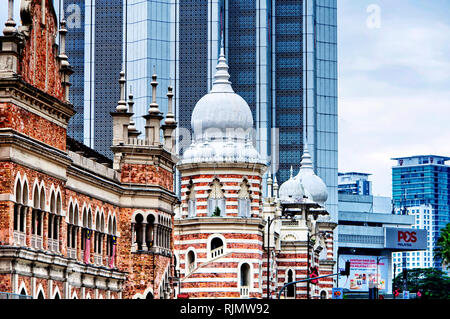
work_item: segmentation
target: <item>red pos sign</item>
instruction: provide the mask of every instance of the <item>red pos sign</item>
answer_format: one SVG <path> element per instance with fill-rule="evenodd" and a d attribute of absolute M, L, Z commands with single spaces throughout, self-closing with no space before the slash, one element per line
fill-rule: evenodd
<path fill-rule="evenodd" d="M 396 250 L 427 250 L 427 231 L 422 229 L 402 228 L 393 228 L 385 227 L 385 248 Z"/>

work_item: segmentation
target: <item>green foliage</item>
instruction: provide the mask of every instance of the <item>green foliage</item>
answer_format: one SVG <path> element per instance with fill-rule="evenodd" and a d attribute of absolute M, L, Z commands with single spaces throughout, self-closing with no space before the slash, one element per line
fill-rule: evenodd
<path fill-rule="evenodd" d="M 441 229 L 440 238 L 438 239 L 436 247 L 434 251 L 434 259 L 439 258 L 442 260 L 443 264 L 450 264 L 450 223 L 448 223 L 445 228 Z"/>
<path fill-rule="evenodd" d="M 450 277 L 446 276 L 443 272 L 432 268 L 428 268 L 426 269 L 413 269 L 407 271 L 406 289 L 412 293 L 416 293 L 420 291 L 423 299 L 450 299 Z M 403 290 L 404 284 L 403 274 L 401 272 L 394 280 L 394 286 L 400 288 L 398 289 Z"/>
<path fill-rule="evenodd" d="M 212 216 L 216 217 L 220 217 L 220 215 L 221 211 L 219 207 L 216 207 L 214 212 Z"/>

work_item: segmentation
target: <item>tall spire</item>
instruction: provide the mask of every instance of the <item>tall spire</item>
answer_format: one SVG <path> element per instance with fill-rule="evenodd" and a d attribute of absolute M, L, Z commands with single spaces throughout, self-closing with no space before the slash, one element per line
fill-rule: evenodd
<path fill-rule="evenodd" d="M 229 81 L 230 75 L 228 71 L 229 68 L 226 60 L 224 47 L 222 42 L 218 63 L 216 67 L 216 72 L 214 78 L 213 86 L 210 92 L 234 92 L 231 86 L 231 82 Z"/>

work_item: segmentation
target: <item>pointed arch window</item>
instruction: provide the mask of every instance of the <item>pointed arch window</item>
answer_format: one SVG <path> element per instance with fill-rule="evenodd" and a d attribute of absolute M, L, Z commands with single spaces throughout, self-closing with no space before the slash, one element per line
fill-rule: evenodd
<path fill-rule="evenodd" d="M 251 215 L 251 209 L 250 186 L 247 180 L 245 178 L 244 180 L 240 186 L 240 190 L 238 194 L 238 215 L 241 217 L 250 217 Z"/>
<path fill-rule="evenodd" d="M 77 259 L 77 244 L 78 222 L 78 205 L 76 204 L 70 203 L 69 208 L 69 218 L 67 226 L 67 246 L 68 254 L 69 258 Z"/>
<path fill-rule="evenodd" d="M 188 217 L 195 217 L 196 213 L 196 194 L 194 188 L 194 186 L 192 180 L 190 180 L 187 193 L 188 201 Z"/>
<path fill-rule="evenodd" d="M 50 211 L 48 215 L 48 248 L 50 251 L 59 252 L 59 241 L 61 213 L 61 207 L 62 203 L 59 191 L 56 195 L 55 191 L 52 191 L 50 198 Z"/>
<path fill-rule="evenodd" d="M 240 296 L 245 297 L 249 296 L 250 280 L 250 267 L 248 263 L 245 263 L 240 266 Z"/>
<path fill-rule="evenodd" d="M 39 186 L 35 185 L 33 193 L 33 203 L 31 223 L 31 246 L 36 249 L 42 249 L 42 233 L 43 215 L 43 211 L 41 205 Z"/>
<path fill-rule="evenodd" d="M 116 228 L 116 221 L 115 216 L 110 215 L 108 219 L 108 225 L 107 244 L 107 248 L 106 246 L 107 251 L 108 261 L 109 261 L 108 265 L 110 268 L 114 268 L 116 264 L 116 249 L 117 245 Z"/>
<path fill-rule="evenodd" d="M 295 298 L 296 296 L 296 285 L 294 284 L 287 286 L 286 291 L 286 296 L 290 298 Z M 294 276 L 294 271 L 291 269 L 287 270 L 286 283 L 295 281 Z"/>
<path fill-rule="evenodd" d="M 14 243 L 21 246 L 26 246 L 26 215 L 28 199 L 28 186 L 26 180 L 24 183 L 23 188 L 20 179 L 18 179 L 15 190 L 15 200 L 13 216 L 14 238 Z"/>
<path fill-rule="evenodd" d="M 211 189 L 208 198 L 208 216 L 225 216 L 225 202 L 224 193 L 222 189 L 222 185 L 218 179 L 214 179 L 214 180 L 211 185 Z"/>

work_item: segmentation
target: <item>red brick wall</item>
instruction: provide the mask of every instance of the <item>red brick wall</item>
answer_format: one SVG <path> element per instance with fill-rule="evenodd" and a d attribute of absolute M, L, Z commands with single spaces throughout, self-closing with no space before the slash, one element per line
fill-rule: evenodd
<path fill-rule="evenodd" d="M 121 183 L 134 183 L 148 185 L 158 185 L 168 190 L 173 191 L 173 173 L 167 170 L 160 167 L 156 168 L 156 167 L 152 165 L 136 164 L 124 164 L 121 168 Z"/>
<path fill-rule="evenodd" d="M 43 91 L 63 101 L 63 91 L 61 83 L 61 77 L 59 71 L 59 65 L 56 59 L 58 53 L 54 45 L 58 27 L 56 23 L 56 18 L 51 9 L 52 4 L 50 0 L 46 0 L 45 24 L 41 25 L 41 0 L 32 0 L 31 9 L 33 17 L 33 21 L 29 38 L 26 39 L 19 65 L 19 72 L 23 80 Z"/>
<path fill-rule="evenodd" d="M 52 122 L 26 110 L 13 104 L 7 103 L 0 103 L 0 128 L 10 128 L 18 132 L 45 143 L 60 150 L 66 150 L 66 129 Z"/>

